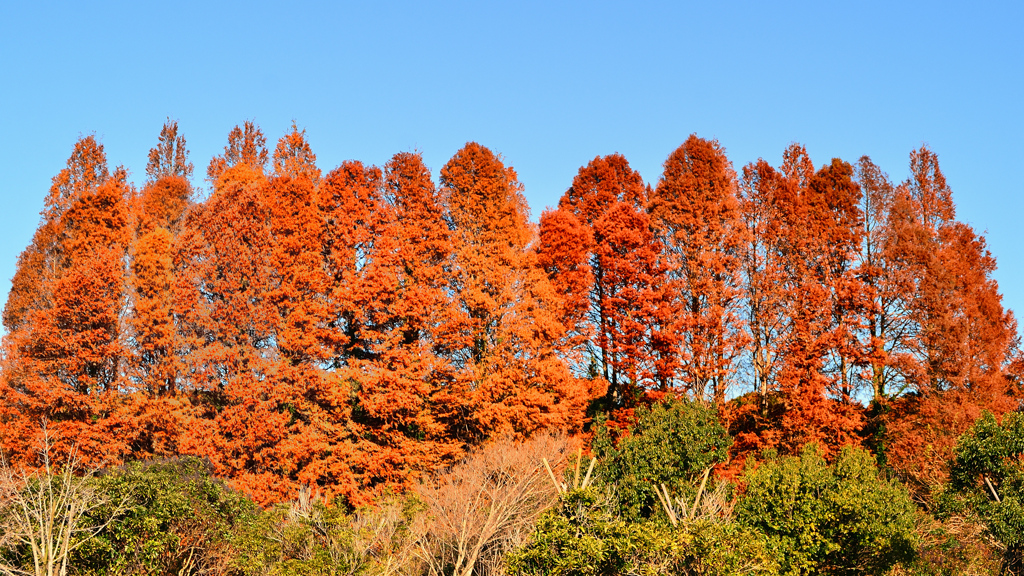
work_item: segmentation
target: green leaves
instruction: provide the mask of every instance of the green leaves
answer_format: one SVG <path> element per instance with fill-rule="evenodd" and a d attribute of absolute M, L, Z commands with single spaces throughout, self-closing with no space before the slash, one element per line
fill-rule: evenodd
<path fill-rule="evenodd" d="M 659 575 L 663 574 L 704 575 L 775 574 L 775 561 L 771 558 L 763 536 L 726 519 L 719 521 L 706 520 L 679 529 L 653 521 L 628 522 L 613 513 L 614 503 L 603 493 L 593 488 L 572 491 L 563 496 L 560 506 L 545 513 L 538 523 L 535 534 L 528 544 L 506 556 L 508 569 L 512 576 L 542 575 L 577 576 L 617 575 L 622 574 Z"/>
<path fill-rule="evenodd" d="M 98 479 L 99 487 L 115 502 L 127 498 L 131 504 L 127 511 L 78 554 L 74 564 L 98 574 L 165 574 L 217 568 L 231 546 L 229 540 L 232 534 L 256 520 L 257 512 L 252 501 L 229 489 L 220 481 L 212 477 L 209 464 L 194 458 L 133 464 Z"/>
<path fill-rule="evenodd" d="M 971 509 L 982 518 L 990 534 L 1004 546 L 1003 559 L 1004 569 L 1020 569 L 1024 563 L 1024 414 L 1015 412 L 1005 415 L 1001 426 L 990 412 L 985 412 L 970 430 L 959 439 L 950 472 L 950 491 L 941 499 L 943 511 L 948 513 L 965 507 Z"/>
<path fill-rule="evenodd" d="M 914 553 L 914 507 L 905 489 L 900 484 L 880 478 L 869 452 L 848 447 L 841 451 L 834 465 L 830 467 L 814 447 L 806 447 L 799 457 L 772 458 L 746 474 L 747 490 L 737 507 L 737 519 L 742 524 L 767 534 L 773 554 L 781 560 L 783 575 L 818 574 L 883 574 L 894 565 L 912 560 Z"/>
<path fill-rule="evenodd" d="M 623 517 L 630 520 L 649 518 L 661 509 L 655 491 L 663 483 L 673 494 L 691 498 L 696 490 L 695 481 L 706 469 L 726 460 L 728 447 L 733 443 L 710 405 L 669 396 L 665 401 L 636 410 L 636 422 L 616 446 L 612 445 L 605 428 L 599 428 L 594 441 L 594 450 L 600 461 L 599 475 L 605 482 L 615 485 L 619 510 Z"/>
<path fill-rule="evenodd" d="M 563 497 L 559 507 L 545 513 L 538 522 L 535 534 L 527 546 L 513 552 L 507 556 L 509 571 L 512 575 L 557 574 L 567 576 L 578 576 L 622 573 L 624 562 L 619 549 L 629 542 L 629 530 L 627 524 L 610 513 L 607 500 L 595 487 L 570 492 Z"/>

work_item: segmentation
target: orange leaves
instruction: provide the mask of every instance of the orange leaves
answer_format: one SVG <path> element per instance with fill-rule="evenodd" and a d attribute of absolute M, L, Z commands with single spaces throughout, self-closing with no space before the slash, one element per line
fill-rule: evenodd
<path fill-rule="evenodd" d="M 940 454 L 978 409 L 1012 410 L 1017 369 L 1008 375 L 1016 323 L 1001 304 L 984 238 L 954 218 L 951 194 L 931 150 L 913 152 L 910 180 L 896 187 L 865 157 L 855 168 L 837 158 L 816 170 L 803 146 L 790 145 L 778 170 L 762 160 L 745 167 L 739 183 L 720 144 L 692 136 L 668 157 L 656 189 L 651 189 L 620 154 L 598 157 L 581 168 L 555 210 L 545 211 L 534 226 L 516 172 L 485 146 L 468 142 L 440 171 L 437 186 L 419 153 L 398 153 L 381 168 L 350 160 L 322 175 L 304 132 L 293 125 L 269 155 L 262 131 L 250 121 L 232 130 L 223 154 L 209 163 L 210 197 L 194 202 L 185 140 L 168 120 L 149 156 L 145 186 L 136 194 L 122 169 L 108 170 L 102 147 L 91 136 L 78 141 L 65 169 L 55 177 L 37 234 L 20 259 L 4 317 L 0 445 L 29 461 L 39 418 L 49 418 L 67 450 L 76 443 L 93 463 L 179 454 L 207 456 L 221 475 L 265 504 L 289 497 L 303 483 L 356 505 L 391 487 L 409 487 L 423 474 L 459 459 L 468 446 L 498 435 L 524 437 L 546 427 L 580 433 L 592 407 L 625 417 L 646 397 L 678 391 L 716 403 L 737 436 L 738 455 L 770 446 L 793 452 L 809 441 L 830 449 L 863 440 L 866 412 L 860 400 L 873 396 L 872 445 L 885 449 L 893 464 L 925 481 L 937 472 L 921 460 L 930 445 Z"/>
<path fill-rule="evenodd" d="M 462 369 L 469 388 L 466 409 L 472 411 L 473 435 L 486 436 L 494 432 L 524 434 L 549 426 L 572 430 L 579 425 L 578 416 L 589 402 L 588 387 L 574 385 L 574 378 L 556 355 L 555 345 L 561 338 L 562 327 L 556 316 L 558 308 L 555 293 L 526 250 L 532 235 L 525 201 L 514 171 L 486 148 L 470 142 L 441 169 L 442 195 L 447 200 L 457 240 L 453 252 L 453 298 L 456 306 L 462 339 L 453 359 Z"/>
<path fill-rule="evenodd" d="M 573 213 L 559 209 L 545 211 L 540 218 L 539 242 L 536 247 L 537 263 L 546 272 L 559 298 L 561 306 L 559 318 L 569 335 L 569 349 L 581 349 L 591 336 L 588 324 L 591 303 L 590 296 L 594 279 L 590 256 L 593 240 L 591 231 L 581 223 Z"/>
<path fill-rule="evenodd" d="M 78 443 L 85 458 L 95 463 L 111 457 L 117 462 L 126 452 L 124 441 L 111 433 L 117 419 L 107 408 L 107 403 L 120 392 L 126 351 L 122 337 L 121 315 L 125 305 L 125 277 L 124 262 L 130 237 L 128 199 L 133 195 L 121 168 L 109 177 L 102 149 L 91 136 L 78 141 L 66 168 L 55 178 L 39 232 L 21 260 L 10 299 L 14 306 L 4 318 L 10 332 L 4 340 L 3 396 L 18 409 L 7 417 L 9 426 L 0 439 L 9 448 L 36 436 L 40 419 L 54 420 L 67 447 Z M 26 435 L 22 440 L 7 434 L 11 432 Z"/>
<path fill-rule="evenodd" d="M 598 303 L 601 328 L 598 339 L 606 365 L 610 368 L 608 379 L 613 393 L 618 396 L 609 398 L 615 404 L 633 406 L 640 387 L 650 387 L 663 381 L 664 365 L 660 363 L 658 343 L 655 333 L 663 324 L 656 315 L 660 295 L 661 271 L 658 261 L 659 244 L 654 239 L 647 214 L 624 202 L 616 202 L 610 206 L 594 225 L 595 256 L 600 268 L 600 275 L 597 279 L 597 288 L 601 297 Z"/>
<path fill-rule="evenodd" d="M 651 327 L 656 296 L 654 290 L 658 280 L 656 253 L 645 210 L 647 193 L 640 175 L 632 170 L 624 157 L 616 154 L 596 158 L 581 168 L 561 200 L 557 211 L 542 214 L 540 240 L 537 248 L 538 262 L 548 273 L 563 303 L 561 319 L 570 336 L 568 343 L 572 348 L 577 371 L 588 373 L 592 389 L 605 388 L 606 401 L 611 407 L 633 403 L 639 387 L 651 385 Z"/>
<path fill-rule="evenodd" d="M 326 325 L 329 329 L 324 331 L 325 344 L 331 354 L 331 362 L 337 367 L 345 366 L 349 358 L 366 355 L 368 345 L 361 336 L 360 329 L 372 313 L 373 294 L 378 291 L 369 279 L 374 270 L 370 256 L 373 252 L 377 236 L 381 230 L 380 215 L 380 185 L 382 174 L 377 167 L 365 167 L 358 161 L 347 161 L 326 176 L 317 189 L 317 207 L 320 213 L 324 267 L 327 276 L 326 295 L 327 312 Z"/>
<path fill-rule="evenodd" d="M 208 179 L 215 185 L 227 169 L 238 166 L 245 166 L 248 172 L 255 172 L 262 173 L 268 159 L 268 153 L 266 147 L 266 139 L 261 130 L 252 121 L 246 121 L 242 128 L 235 126 L 229 134 L 228 141 L 223 154 L 212 159 L 207 170 Z"/>
<path fill-rule="evenodd" d="M 663 357 L 668 360 L 664 377 L 667 383 L 681 387 L 697 397 L 707 398 L 721 406 L 726 398 L 729 377 L 735 362 L 746 343 L 739 314 L 740 286 L 738 254 L 744 238 L 736 194 L 736 177 L 720 144 L 691 135 L 665 162 L 663 174 L 651 198 L 650 210 L 653 226 L 665 248 L 663 256 L 667 274 L 665 306 L 674 311 L 673 318 L 666 318 L 664 329 Z"/>
<path fill-rule="evenodd" d="M 359 407 L 365 416 L 356 420 L 375 430 L 372 458 L 382 470 L 391 470 L 381 476 L 389 482 L 407 483 L 417 474 L 453 457 L 462 449 L 445 419 L 451 407 L 445 406 L 439 397 L 449 392 L 458 370 L 451 352 L 458 347 L 461 316 L 453 307 L 449 293 L 452 258 L 451 233 L 445 220 L 445 207 L 419 154 L 399 153 L 385 165 L 381 202 L 376 216 L 379 226 L 372 253 L 374 293 L 366 295 L 366 307 L 374 310 L 365 331 L 373 343 L 373 354 L 360 364 Z"/>
<path fill-rule="evenodd" d="M 664 172 L 651 198 L 650 211 L 670 232 L 691 236 L 701 233 L 722 238 L 729 228 L 721 228 L 735 217 L 736 206 L 735 191 L 735 176 L 721 146 L 715 141 L 708 141 L 692 135 L 668 157 L 664 164 Z M 720 228 L 707 228 L 707 222 L 718 224 Z M 694 241 L 691 246 L 696 249 L 701 245 Z"/>
<path fill-rule="evenodd" d="M 894 190 L 881 252 L 887 265 L 877 275 L 899 306 L 888 323 L 895 328 L 884 334 L 883 345 L 890 349 L 888 378 L 914 393 L 914 398 L 883 399 L 883 406 L 892 409 L 880 418 L 889 432 L 884 440 L 891 464 L 913 481 L 924 485 L 945 474 L 944 460 L 950 455 L 956 436 L 965 431 L 983 408 L 1000 415 L 1020 405 L 1008 371 L 1012 369 L 1016 323 L 1011 313 L 1003 310 L 995 281 L 991 278 L 996 266 L 982 239 L 968 225 L 955 221 L 951 194 L 934 153 L 924 147 L 910 154 L 911 177 Z"/>
<path fill-rule="evenodd" d="M 747 233 L 741 254 L 749 344 L 749 361 L 757 394 L 756 415 L 748 413 L 753 407 L 745 403 L 737 412 L 740 428 L 759 420 L 765 428 L 758 432 L 761 447 L 776 447 L 794 451 L 809 442 L 817 443 L 827 452 L 841 445 L 860 442 L 857 435 L 863 423 L 862 408 L 853 401 L 857 383 L 854 377 L 864 366 L 864 352 L 860 340 L 867 303 L 855 256 L 861 244 L 863 220 L 859 209 L 860 189 L 852 179 L 852 166 L 836 159 L 815 172 L 805 149 L 794 143 L 783 154 L 783 166 L 777 171 L 762 160 L 743 169 L 742 219 Z M 737 448 L 751 440 L 749 431 L 747 435 Z"/>
<path fill-rule="evenodd" d="M 87 136 L 76 142 L 73 152 L 67 163 L 67 167 L 53 178 L 49 194 L 46 199 L 46 207 L 43 213 L 45 219 L 53 219 L 59 216 L 70 201 L 84 192 L 95 188 L 108 178 L 108 169 L 104 149 L 96 140 L 94 136 Z"/>
<path fill-rule="evenodd" d="M 440 179 L 444 196 L 449 205 L 452 221 L 455 227 L 469 243 L 475 243 L 487 250 L 494 256 L 511 258 L 500 253 L 506 248 L 522 250 L 530 240 L 529 211 L 515 172 L 511 167 L 505 167 L 500 158 L 488 149 L 474 142 L 469 142 L 440 171 Z"/>
<path fill-rule="evenodd" d="M 320 170 L 315 166 L 316 157 L 305 138 L 305 130 L 299 131 L 294 122 L 291 131 L 279 140 L 273 156 L 273 166 L 275 174 L 279 176 L 285 176 L 295 179 L 304 178 L 315 184 L 320 179 Z"/>
<path fill-rule="evenodd" d="M 184 351 L 183 382 L 199 412 L 214 428 L 188 432 L 181 438 L 181 450 L 210 457 L 220 471 L 265 502 L 280 498 L 300 482 L 313 482 L 356 503 L 382 485 L 408 485 L 419 473 L 460 455 L 466 442 L 475 442 L 498 430 L 523 434 L 549 425 L 575 429 L 593 390 L 576 384 L 554 347 L 563 333 L 553 314 L 558 298 L 525 249 L 533 234 L 515 173 L 484 147 L 469 144 L 445 167 L 439 192 L 418 154 L 397 154 L 382 170 L 350 160 L 321 178 L 303 133 L 294 129 L 278 143 L 272 177 L 263 176 L 258 128 L 233 131 L 225 155 L 210 165 L 216 193 L 189 214 L 177 245 L 175 308 Z"/>
<path fill-rule="evenodd" d="M 149 151 L 146 173 L 151 182 L 166 178 L 180 178 L 186 180 L 191 177 L 193 170 L 193 164 L 187 160 L 188 152 L 184 136 L 178 133 L 178 122 L 168 119 L 162 127 L 158 141 L 158 145 Z"/>
<path fill-rule="evenodd" d="M 572 185 L 563 196 L 559 203 L 559 208 L 576 215 L 579 220 L 590 227 L 604 214 L 608 207 L 617 202 L 624 202 L 641 209 L 647 206 L 647 190 L 640 175 L 630 167 L 625 157 L 617 153 L 603 157 L 595 157 L 586 167 L 582 167 L 574 178 Z"/>
<path fill-rule="evenodd" d="M 912 200 L 919 207 L 919 216 L 924 226 L 935 229 L 939 228 L 941 224 L 951 221 L 955 216 L 955 210 L 952 199 L 952 194 L 939 167 L 937 155 L 925 146 L 910 153 L 910 164 L 911 176 L 908 180 L 905 187 Z"/>
<path fill-rule="evenodd" d="M 138 197 L 136 212 L 137 226 L 140 231 L 147 231 L 157 227 L 162 227 L 168 230 L 177 232 L 180 227 L 183 216 L 190 203 L 192 194 L 192 188 L 188 180 L 181 176 L 164 176 L 144 187 Z"/>

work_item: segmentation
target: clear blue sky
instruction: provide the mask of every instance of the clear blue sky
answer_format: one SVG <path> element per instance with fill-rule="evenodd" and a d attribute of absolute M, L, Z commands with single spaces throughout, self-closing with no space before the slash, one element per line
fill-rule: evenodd
<path fill-rule="evenodd" d="M 295 120 L 306 132 L 324 170 L 350 158 L 380 165 L 398 151 L 420 150 L 435 173 L 465 141 L 476 140 L 498 152 L 518 170 L 535 218 L 544 207 L 554 205 L 580 166 L 596 156 L 620 151 L 651 184 L 657 181 L 663 159 L 691 133 L 720 139 L 737 169 L 761 156 L 776 165 L 789 142 L 805 143 L 817 166 L 836 156 L 852 162 L 867 153 L 897 181 L 907 177 L 908 152 L 926 142 L 935 150 L 956 197 L 958 216 L 985 234 L 999 265 L 997 276 L 1007 307 L 1024 311 L 1024 228 L 1018 220 L 1024 206 L 1024 89 L 1024 9 L 1017 1 L 953 7 L 936 2 L 697 3 L 507 2 L 227 3 L 137 2 L 111 3 L 6 2 L 0 12 L 0 302 L 5 302 L 18 255 L 31 239 L 51 177 L 62 168 L 78 136 L 94 132 L 105 146 L 111 166 L 124 164 L 138 183 L 143 179 L 146 156 L 166 116 L 177 119 L 187 139 L 200 186 L 208 159 L 222 150 L 232 125 L 254 118 L 273 143 Z"/>

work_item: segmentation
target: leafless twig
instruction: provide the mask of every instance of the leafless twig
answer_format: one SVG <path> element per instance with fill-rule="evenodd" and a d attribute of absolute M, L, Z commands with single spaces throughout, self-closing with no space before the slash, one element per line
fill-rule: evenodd
<path fill-rule="evenodd" d="M 51 443 L 44 421 L 44 443 L 41 453 L 43 468 L 36 472 L 15 469 L 0 455 L 0 548 L 26 547 L 30 551 L 33 564 L 32 571 L 8 564 L 0 563 L 0 574 L 35 576 L 66 576 L 72 552 L 97 535 L 127 509 L 127 498 L 115 504 L 103 520 L 92 518 L 95 512 L 110 504 L 107 498 L 92 482 L 94 471 L 85 471 L 79 475 L 81 468 L 76 452 L 72 451 L 66 464 L 58 468 L 52 464 L 49 455 Z"/>

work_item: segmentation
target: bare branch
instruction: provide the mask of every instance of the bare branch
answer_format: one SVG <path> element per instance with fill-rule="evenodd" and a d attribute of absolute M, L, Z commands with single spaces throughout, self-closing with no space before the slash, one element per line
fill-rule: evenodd
<path fill-rule="evenodd" d="M 72 450 L 67 463 L 58 470 L 53 468 L 49 453 L 52 444 L 44 421 L 43 426 L 42 469 L 38 471 L 16 470 L 0 454 L 0 548 L 10 548 L 22 545 L 27 547 L 32 556 L 33 570 L 28 571 L 20 567 L 0 563 L 0 575 L 65 576 L 72 552 L 85 544 L 103 530 L 127 509 L 127 497 L 114 505 L 104 521 L 91 518 L 97 511 L 110 503 L 93 482 L 94 471 L 88 470 L 78 475 L 81 468 L 76 451 Z"/>

